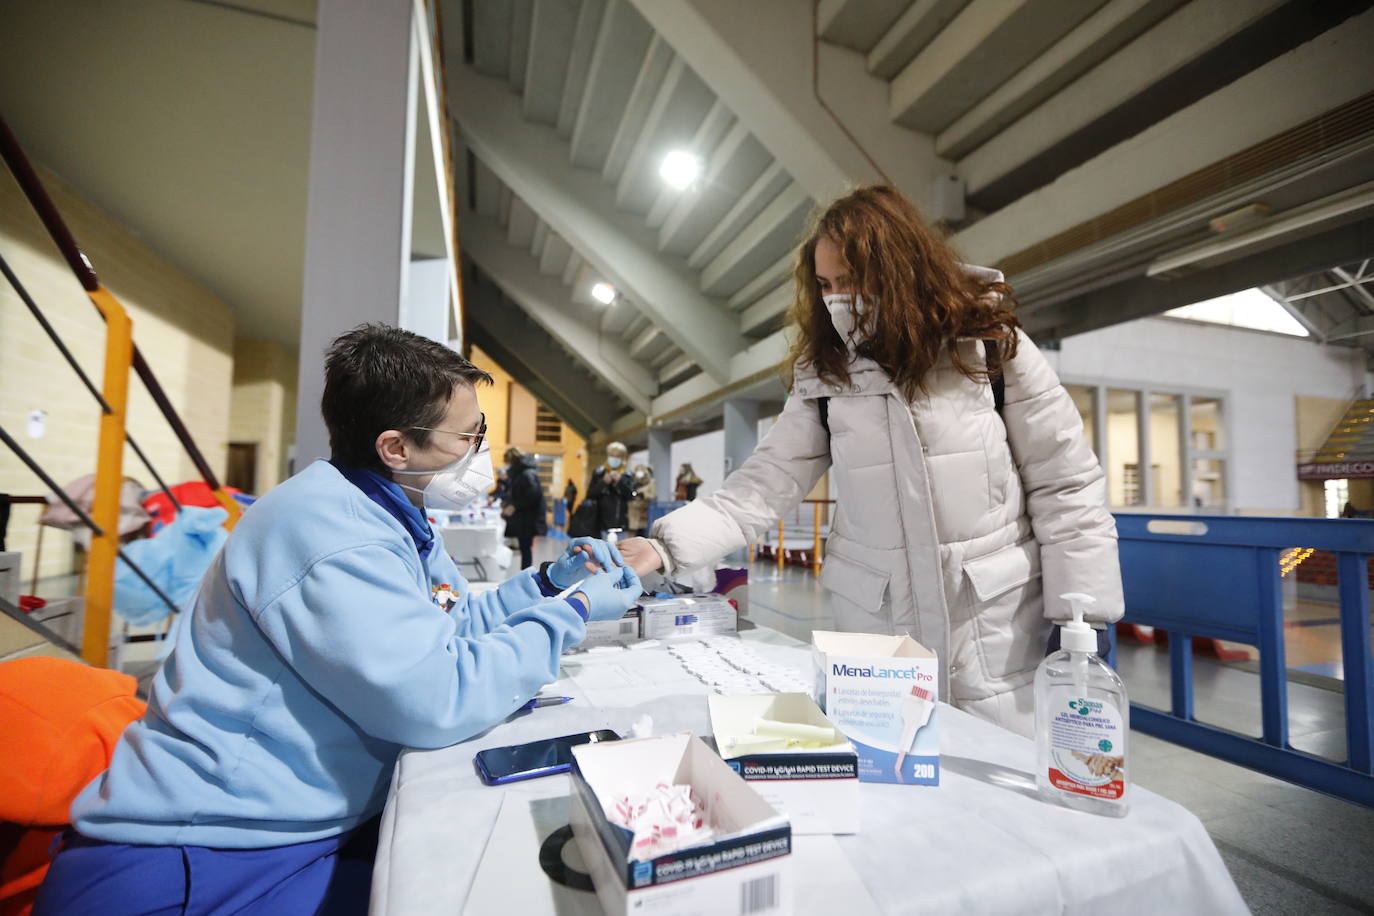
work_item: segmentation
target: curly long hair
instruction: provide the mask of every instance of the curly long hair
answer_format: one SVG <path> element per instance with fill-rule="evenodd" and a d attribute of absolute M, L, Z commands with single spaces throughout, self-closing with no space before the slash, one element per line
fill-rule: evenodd
<path fill-rule="evenodd" d="M 1016 356 L 1018 322 L 1009 285 L 977 278 L 961 266 L 949 246 L 927 225 L 909 199 L 888 185 L 862 187 L 813 213 L 794 268 L 795 290 L 790 319 L 796 328 L 788 366 L 813 368 L 827 384 L 849 384 L 850 355 L 825 306 L 815 273 L 814 256 L 818 241 L 828 237 L 836 244 L 856 295 L 879 306 L 854 315 L 860 339 L 858 353 L 877 362 L 909 401 L 919 394 L 927 375 L 946 352 L 958 370 L 973 380 L 987 381 L 987 372 L 966 362 L 953 344 L 959 338 L 996 339 L 1004 362 Z"/>

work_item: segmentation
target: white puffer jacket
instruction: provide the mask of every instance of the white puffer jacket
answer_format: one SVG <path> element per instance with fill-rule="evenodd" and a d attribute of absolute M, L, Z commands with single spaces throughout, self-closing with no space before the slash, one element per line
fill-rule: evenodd
<path fill-rule="evenodd" d="M 926 393 L 909 403 L 875 362 L 855 359 L 848 389 L 825 385 L 812 373 L 799 372 L 785 409 L 752 456 L 717 491 L 663 517 L 652 533 L 668 567 L 697 568 L 755 541 L 781 516 L 794 510 L 833 463 L 838 503 L 821 577 L 840 630 L 909 635 L 938 654 L 942 662 L 941 695 L 958 706 L 1025 735 L 1033 732 L 1032 676 L 1046 649 L 1051 623 L 1071 616 L 1061 594 L 1080 591 L 1096 597 L 1095 622 L 1115 622 L 1123 613 L 1115 523 L 1107 509 L 1104 474 L 1085 438 L 1074 403 L 1036 346 L 1022 333 L 1016 358 L 1004 363 L 1005 404 L 999 416 L 990 384 L 968 379 L 946 358 L 931 372 Z M 965 364 L 983 366 L 981 341 L 958 342 Z M 829 437 L 818 416 L 818 397 L 829 397 Z"/>

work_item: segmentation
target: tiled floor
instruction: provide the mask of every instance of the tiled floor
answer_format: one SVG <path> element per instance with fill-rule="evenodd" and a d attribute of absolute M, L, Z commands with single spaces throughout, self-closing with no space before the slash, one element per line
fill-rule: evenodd
<path fill-rule="evenodd" d="M 1374 913 L 1374 810 L 1334 799 L 1133 731 L 1134 781 L 1185 806 L 1203 821 L 1255 914 L 1319 914 Z M 749 618 L 807 641 L 812 629 L 831 625 L 824 597 L 814 577 L 799 569 L 756 564 L 750 571 Z M 1250 734 L 1259 734 L 1258 678 L 1253 672 L 1200 657 L 1195 660 L 1195 704 L 1199 719 Z M 1344 730 L 1342 694 L 1297 681 L 1289 683 L 1290 726 L 1295 746 L 1334 757 L 1343 755 Z M 1167 652 L 1148 645 L 1123 645 L 1119 664 L 1133 701 L 1167 709 L 1169 690 Z"/>

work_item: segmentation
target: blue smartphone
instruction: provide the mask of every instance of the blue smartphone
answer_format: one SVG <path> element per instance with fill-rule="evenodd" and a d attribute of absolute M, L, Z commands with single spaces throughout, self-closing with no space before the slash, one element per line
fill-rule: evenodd
<path fill-rule="evenodd" d="M 570 769 L 572 761 L 571 749 L 575 746 L 592 743 L 620 740 L 621 736 L 611 730 L 603 729 L 597 731 L 541 740 L 518 745 L 481 750 L 475 756 L 475 764 L 481 780 L 488 785 L 500 785 L 565 772 Z"/>

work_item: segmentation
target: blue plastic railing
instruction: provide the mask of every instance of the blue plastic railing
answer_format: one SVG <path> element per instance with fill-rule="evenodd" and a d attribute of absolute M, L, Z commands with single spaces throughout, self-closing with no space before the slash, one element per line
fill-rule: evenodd
<path fill-rule="evenodd" d="M 1131 724 L 1146 733 L 1316 790 L 1374 807 L 1374 667 L 1371 660 L 1368 560 L 1374 553 L 1374 522 L 1346 520 L 1122 514 L 1117 516 L 1126 604 L 1126 622 L 1168 630 L 1171 678 L 1171 709 L 1167 712 L 1132 703 Z M 1338 763 L 1294 749 L 1289 743 L 1283 607 L 1279 555 L 1295 546 L 1333 552 L 1338 558 L 1341 644 L 1344 675 L 1347 759 Z M 1262 734 L 1256 739 L 1194 720 L 1191 646 L 1194 636 L 1239 642 L 1259 648 Z"/>

